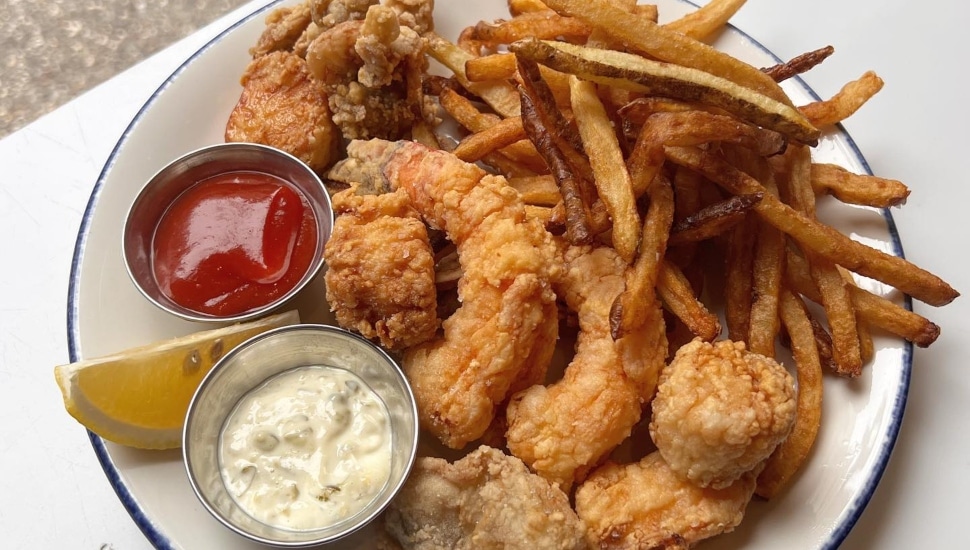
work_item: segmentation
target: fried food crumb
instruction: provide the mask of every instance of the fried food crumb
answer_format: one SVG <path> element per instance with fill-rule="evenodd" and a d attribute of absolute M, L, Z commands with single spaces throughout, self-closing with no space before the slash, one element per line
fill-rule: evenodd
<path fill-rule="evenodd" d="M 686 479 L 705 487 L 725 488 L 763 462 L 789 433 L 795 420 L 796 403 L 793 377 L 775 360 L 746 350 L 744 343 L 727 340 L 710 343 L 696 339 L 678 350 L 673 360 L 662 372 L 653 406 L 653 416 L 650 426 L 650 432 L 659 451 L 672 470 Z"/>

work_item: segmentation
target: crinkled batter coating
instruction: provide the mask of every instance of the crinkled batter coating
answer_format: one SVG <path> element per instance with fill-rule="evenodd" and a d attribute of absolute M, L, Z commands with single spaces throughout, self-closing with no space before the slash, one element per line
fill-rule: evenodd
<path fill-rule="evenodd" d="M 399 350 L 431 340 L 435 336 L 438 326 L 434 258 L 426 227 L 417 211 L 411 207 L 406 192 L 400 191 L 379 195 L 357 195 L 357 186 L 334 195 L 333 202 L 337 216 L 332 234 L 325 248 L 325 257 L 328 268 L 325 276 L 327 299 L 341 326 L 358 332 L 368 338 L 377 339 L 387 349 Z"/>
<path fill-rule="evenodd" d="M 572 509 L 565 493 L 534 474 L 519 460 L 491 447 L 482 446 L 453 464 L 439 458 L 419 458 L 403 489 L 391 503 L 385 518 L 385 528 L 404 549 L 427 550 L 449 549 L 456 550 L 526 549 L 575 550 L 585 549 L 585 526 Z"/>
<path fill-rule="evenodd" d="M 290 153 L 306 163 L 315 171 L 322 172 L 335 161 L 340 141 L 340 134 L 331 120 L 327 97 L 322 84 L 310 75 L 305 61 L 297 55 L 284 51 L 275 51 L 252 60 L 241 79 L 243 90 L 237 103 L 228 119 L 225 131 L 225 140 L 231 142 L 249 142 L 269 145 Z"/>
<path fill-rule="evenodd" d="M 575 509 L 588 528 L 588 542 L 592 548 L 609 549 L 644 549 L 667 548 L 672 541 L 671 546 L 685 548 L 707 538 L 731 531 L 741 522 L 745 510 L 753 495 L 756 484 L 756 472 L 748 472 L 733 483 L 721 489 L 703 488 L 685 480 L 671 470 L 658 452 L 653 452 L 637 463 L 623 465 L 608 463 L 595 470 L 576 491 Z"/>
<path fill-rule="evenodd" d="M 773 359 L 746 350 L 744 343 L 724 340 L 711 344 L 697 339 L 679 349 L 671 363 L 662 371 L 653 410 L 650 432 L 658 449 L 672 469 L 680 475 L 702 486 L 716 488 L 726 487 L 765 460 L 788 434 L 794 422 L 796 409 L 794 381 L 791 375 Z"/>
<path fill-rule="evenodd" d="M 273 51 L 292 50 L 311 22 L 311 13 L 308 3 L 303 3 L 293 6 L 283 6 L 270 11 L 265 20 L 265 29 L 254 46 L 250 50 L 250 54 L 255 58 Z"/>

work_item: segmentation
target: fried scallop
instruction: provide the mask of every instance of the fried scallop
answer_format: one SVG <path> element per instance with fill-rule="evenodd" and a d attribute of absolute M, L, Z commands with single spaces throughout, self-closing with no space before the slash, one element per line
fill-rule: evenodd
<path fill-rule="evenodd" d="M 660 453 L 673 471 L 699 485 L 714 488 L 725 488 L 763 462 L 785 438 L 793 426 L 796 410 L 794 380 L 787 370 L 773 359 L 747 350 L 744 343 L 725 340 L 710 343 L 696 339 L 678 350 L 674 358 L 662 372 L 654 400 L 650 433 Z"/>
<path fill-rule="evenodd" d="M 252 60 L 241 78 L 243 89 L 237 103 L 229 116 L 225 131 L 225 141 L 230 142 L 250 142 L 272 146 L 287 152 L 300 159 L 316 171 L 321 173 L 335 161 L 341 144 L 341 136 L 331 119 L 327 95 L 322 84 L 311 75 L 303 58 L 286 51 L 274 51 Z"/>

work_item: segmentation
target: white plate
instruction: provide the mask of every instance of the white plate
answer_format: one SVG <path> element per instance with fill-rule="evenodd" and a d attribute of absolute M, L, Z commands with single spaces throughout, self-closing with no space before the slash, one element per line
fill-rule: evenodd
<path fill-rule="evenodd" d="M 222 140 L 225 121 L 240 92 L 239 78 L 249 59 L 247 51 L 263 28 L 264 9 L 237 23 L 186 61 L 149 100 L 122 136 L 98 180 L 81 225 L 71 275 L 69 299 L 69 340 L 72 361 L 198 330 L 203 327 L 174 319 L 145 301 L 129 281 L 122 262 L 121 243 L 122 226 L 127 208 L 142 184 L 164 164 L 190 150 Z M 739 530 L 706 543 L 704 548 L 835 548 L 845 538 L 870 498 L 888 461 L 900 424 L 909 383 L 912 349 L 907 343 L 879 334 L 875 361 L 859 380 L 826 379 L 822 429 L 809 463 L 789 491 L 771 503 L 753 501 Z M 119 497 L 150 541 L 159 548 L 262 548 L 241 539 L 212 519 L 193 496 L 178 452 L 145 452 L 117 446 L 91 435 L 93 447 Z M 901 256 L 901 247 L 889 212 L 860 208 L 822 206 L 820 215 L 854 238 Z M 438 31 L 453 40 L 461 28 L 480 19 L 491 19 L 507 15 L 504 0 L 468 3 L 457 0 L 437 0 L 436 23 Z M 865 160 L 844 132 L 826 136 L 814 153 L 816 160 L 840 164 L 854 171 L 869 172 Z M 719 36 L 715 46 L 760 67 L 774 64 L 778 60 L 751 38 L 732 28 Z M 660 14 L 664 21 L 694 9 L 680 0 L 660 0 Z M 800 80 L 794 79 L 785 86 L 797 105 L 817 98 Z M 328 316 L 321 299 L 314 307 L 303 308 L 303 320 L 319 320 Z M 863 281 L 870 289 L 910 305 L 900 294 L 871 281 Z M 320 292 L 320 282 L 307 292 Z"/>

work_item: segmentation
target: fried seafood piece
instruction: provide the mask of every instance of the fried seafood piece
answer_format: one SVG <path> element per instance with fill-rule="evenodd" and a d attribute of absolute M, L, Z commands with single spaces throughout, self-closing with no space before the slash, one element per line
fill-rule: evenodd
<path fill-rule="evenodd" d="M 376 339 L 387 349 L 398 350 L 432 340 L 438 327 L 434 258 L 426 227 L 417 211 L 411 206 L 406 193 L 402 191 L 379 195 L 359 195 L 355 186 L 333 195 L 334 210 L 337 215 L 331 236 L 325 248 L 325 257 L 328 267 L 325 277 L 327 299 L 341 327 L 357 331 L 367 338 Z"/>
<path fill-rule="evenodd" d="M 519 460 L 491 447 L 482 446 L 452 464 L 443 459 L 429 457 L 419 458 L 403 489 L 391 503 L 385 518 L 385 529 L 405 550 L 472 549 L 478 550 L 501 549 L 585 549 L 585 526 L 570 506 L 567 495 L 532 472 Z"/>
<path fill-rule="evenodd" d="M 255 58 L 274 51 L 292 51 L 300 37 L 305 33 L 306 29 L 311 22 L 311 10 L 308 2 L 303 2 L 292 6 L 282 6 L 272 10 L 265 19 L 265 27 L 255 45 L 250 48 L 250 54 Z"/>
<path fill-rule="evenodd" d="M 654 401 L 650 432 L 659 451 L 674 472 L 698 485 L 717 489 L 727 487 L 763 462 L 789 433 L 795 420 L 796 400 L 793 376 L 773 359 L 747 350 L 744 343 L 725 340 L 710 343 L 697 339 L 679 348 L 670 364 L 662 372 Z"/>
<path fill-rule="evenodd" d="M 594 548 L 609 549 L 642 549 L 687 548 L 706 538 L 732 531 L 742 520 L 745 510 L 753 495 L 756 484 L 756 471 L 748 472 L 722 489 L 704 488 L 684 479 L 672 471 L 658 452 L 652 452 L 638 462 L 623 465 L 609 462 L 593 471 L 587 480 L 576 489 L 575 509 L 588 528 L 587 534 L 589 545 Z"/>
<path fill-rule="evenodd" d="M 434 122 L 434 104 L 420 92 L 421 76 L 427 71 L 426 44 L 417 31 L 404 23 L 420 24 L 410 12 L 403 18 L 392 6 L 370 5 L 363 19 L 353 18 L 338 22 L 329 27 L 325 26 L 307 47 L 306 59 L 311 72 L 325 84 L 334 121 L 346 139 L 366 139 L 374 137 L 396 139 L 407 136 L 416 121 Z"/>
<path fill-rule="evenodd" d="M 306 163 L 314 170 L 321 173 L 335 161 L 341 140 L 339 132 L 332 122 L 326 93 L 322 84 L 310 75 L 305 61 L 297 55 L 284 51 L 274 51 L 251 61 L 241 79 L 243 90 L 227 121 L 224 137 L 228 142 L 252 142 L 272 146 L 290 153 Z"/>
<path fill-rule="evenodd" d="M 363 19 L 370 6 L 380 4 L 379 0 L 308 0 L 309 9 L 314 23 L 325 29 L 346 21 Z"/>
<path fill-rule="evenodd" d="M 545 478 L 567 489 L 627 438 L 640 419 L 642 406 L 653 395 L 659 373 L 664 363 L 667 344 L 660 302 L 651 309 L 652 320 L 615 342 L 610 333 L 609 315 L 612 303 L 624 288 L 624 274 L 628 264 L 611 248 L 568 246 L 564 253 L 565 273 L 556 286 L 556 291 L 577 315 L 579 324 L 575 355 L 567 367 L 562 379 L 549 386 L 536 385 L 513 396 L 506 410 L 508 420 L 507 443 L 509 450 Z"/>
<path fill-rule="evenodd" d="M 512 385 L 522 376 L 538 377 L 548 365 L 529 363 L 547 360 L 548 353 L 537 353 L 537 347 L 550 348 L 549 323 L 556 297 L 551 284 L 563 271 L 553 239 L 538 220 L 527 217 L 521 195 L 500 176 L 490 175 L 476 165 L 464 162 L 448 152 L 431 150 L 415 142 L 352 141 L 347 148 L 348 158 L 335 166 L 330 175 L 362 182 L 370 188 L 403 189 L 429 226 L 443 231 L 456 246 L 463 274 L 457 289 L 462 306 L 442 323 L 443 336 L 405 351 L 402 363 L 416 396 L 422 426 L 451 448 L 460 448 L 484 434 Z"/>

